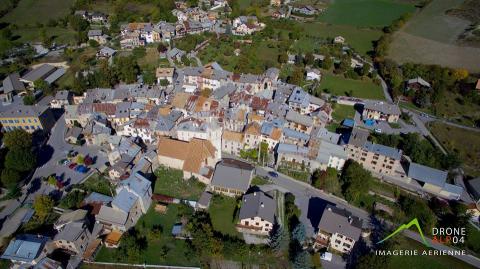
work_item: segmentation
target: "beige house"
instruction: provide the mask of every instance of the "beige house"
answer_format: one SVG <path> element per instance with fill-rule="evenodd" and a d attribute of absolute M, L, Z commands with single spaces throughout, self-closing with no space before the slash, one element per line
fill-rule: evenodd
<path fill-rule="evenodd" d="M 161 81 L 164 80 L 168 81 L 169 84 L 172 84 L 173 82 L 174 70 L 176 69 L 172 68 L 165 68 L 159 67 L 156 69 L 156 73 L 157 83 L 161 85 Z"/>
<path fill-rule="evenodd" d="M 256 192 L 245 194 L 242 199 L 242 203 L 241 208 L 239 214 L 239 222 L 237 225 L 237 229 L 241 232 L 245 232 L 260 235 L 268 235 L 272 229 L 275 222 L 276 212 L 276 204 L 273 198 L 261 191 L 256 191 Z"/>
<path fill-rule="evenodd" d="M 188 179 L 192 176 L 197 177 L 202 182 L 206 184 L 210 184 L 213 168 L 219 159 L 215 158 L 217 149 L 212 145 L 211 141 L 195 138 L 187 142 L 168 138 L 160 138 L 159 141 L 157 151 L 159 164 L 176 169 L 180 169 L 183 170 L 184 178 Z"/>
<path fill-rule="evenodd" d="M 362 222 L 358 217 L 354 216 L 349 212 L 344 209 L 340 209 L 333 206 L 327 206 L 323 212 L 318 227 L 318 231 L 315 239 L 314 246 L 315 249 L 320 249 L 324 248 L 331 249 L 344 253 L 349 253 L 359 239 L 362 231 Z"/>
<path fill-rule="evenodd" d="M 222 152 L 226 152 L 226 153 L 235 155 L 239 155 L 241 149 L 242 151 L 243 147 L 244 134 L 239 132 L 236 132 L 225 130 L 222 135 Z"/>
<path fill-rule="evenodd" d="M 257 122 L 253 122 L 249 124 L 245 127 L 244 135 L 245 133 L 244 141 L 245 145 L 249 148 L 256 148 L 258 145 L 260 141 L 261 137 L 261 126 Z"/>
<path fill-rule="evenodd" d="M 363 119 L 369 119 L 385 121 L 392 123 L 396 123 L 399 120 L 401 112 L 398 106 L 394 104 L 390 104 L 382 101 L 378 102 L 373 102 L 369 101 L 365 103 L 364 108 L 362 114 Z"/>

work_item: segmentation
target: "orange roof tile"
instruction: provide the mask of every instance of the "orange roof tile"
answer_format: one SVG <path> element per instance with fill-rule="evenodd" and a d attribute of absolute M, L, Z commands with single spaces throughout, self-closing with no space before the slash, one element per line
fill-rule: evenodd
<path fill-rule="evenodd" d="M 226 130 L 223 132 L 222 139 L 230 141 L 235 141 L 241 143 L 243 142 L 243 133 L 235 132 Z"/>
<path fill-rule="evenodd" d="M 270 138 L 274 140 L 279 141 L 282 135 L 282 129 L 278 128 L 274 128 L 270 136 Z"/>
<path fill-rule="evenodd" d="M 183 170 L 195 173 L 199 173 L 199 171 L 202 166 L 203 161 L 208 158 L 214 158 L 215 156 L 216 148 L 212 145 L 210 141 L 201 139 L 197 139 L 195 138 L 188 142 L 166 138 L 160 138 L 157 151 L 158 155 L 172 158 L 182 160 L 184 161 Z"/>
<path fill-rule="evenodd" d="M 257 122 L 253 122 L 249 124 L 248 124 L 245 129 L 245 134 L 258 135 L 262 134 L 261 133 L 261 127 Z"/>

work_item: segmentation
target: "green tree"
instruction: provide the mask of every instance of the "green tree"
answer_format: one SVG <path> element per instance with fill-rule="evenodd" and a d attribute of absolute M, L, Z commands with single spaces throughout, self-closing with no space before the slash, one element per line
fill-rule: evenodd
<path fill-rule="evenodd" d="M 47 216 L 51 213 L 54 205 L 54 201 L 53 200 L 50 196 L 46 195 L 40 195 L 35 198 L 33 205 L 33 207 L 37 216 L 38 216 L 41 221 L 44 221 Z"/>
<path fill-rule="evenodd" d="M 326 171 L 317 170 L 313 173 L 312 178 L 312 185 L 317 188 L 320 189 L 325 190 L 336 195 L 341 195 L 341 189 L 340 182 L 338 178 L 338 174 L 336 170 L 333 168 L 328 167 Z"/>
<path fill-rule="evenodd" d="M 3 142 L 6 147 L 11 150 L 28 149 L 32 148 L 32 134 L 29 133 L 22 129 L 15 129 L 15 130 L 5 133 L 3 138 Z"/>
<path fill-rule="evenodd" d="M 288 233 L 283 227 L 276 223 L 274 223 L 274 225 L 270 234 L 269 239 L 269 246 L 274 252 L 278 253 L 282 253 L 286 250 L 288 246 L 289 238 Z"/>
<path fill-rule="evenodd" d="M 34 88 L 37 90 L 41 90 L 46 94 L 50 93 L 51 89 L 50 83 L 49 85 L 45 80 L 41 79 L 36 79 L 38 80 L 34 81 Z"/>
<path fill-rule="evenodd" d="M 9 169 L 4 169 L 1 174 L 1 181 L 3 185 L 4 186 L 8 189 L 11 189 L 16 187 L 21 179 L 21 177 L 20 173 L 15 170 Z"/>
<path fill-rule="evenodd" d="M 292 74 L 289 78 L 289 83 L 297 85 L 301 85 L 303 83 L 304 79 L 304 69 L 302 68 L 296 67 L 298 68 L 295 68 Z"/>
<path fill-rule="evenodd" d="M 26 105 L 34 105 L 35 103 L 35 96 L 34 98 L 33 94 L 28 94 L 23 97 L 23 104 Z"/>
<path fill-rule="evenodd" d="M 131 83 L 135 82 L 139 73 L 139 68 L 137 63 L 134 57 L 130 56 L 128 57 L 116 57 L 115 59 L 115 63 L 116 73 L 119 79 L 126 83 Z"/>
<path fill-rule="evenodd" d="M 287 63 L 288 59 L 288 54 L 285 52 L 281 52 L 278 56 L 278 62 L 281 64 Z"/>
<path fill-rule="evenodd" d="M 160 81 L 160 85 L 164 87 L 169 85 L 169 81 L 165 79 L 161 79 Z"/>
<path fill-rule="evenodd" d="M 85 193 L 81 191 L 77 190 L 73 190 L 68 193 L 65 197 L 60 200 L 59 207 L 67 209 L 75 209 L 79 208 L 82 202 L 85 197 Z"/>
<path fill-rule="evenodd" d="M 306 53 L 304 60 L 305 65 L 313 65 L 315 60 L 315 59 L 312 53 L 310 52 L 308 53 Z"/>
<path fill-rule="evenodd" d="M 88 21 L 87 21 L 80 16 L 76 15 L 72 16 L 70 16 L 69 21 L 70 27 L 74 30 L 78 32 L 87 30 L 87 29 L 89 25 Z"/>
<path fill-rule="evenodd" d="M 95 40 L 94 39 L 90 39 L 88 42 L 90 47 L 94 48 L 98 48 L 99 47 L 99 43 Z"/>
<path fill-rule="evenodd" d="M 27 148 L 20 148 L 22 149 L 14 150 L 9 150 L 9 151 L 6 156 L 5 163 L 5 167 L 8 169 L 13 169 L 20 172 L 27 172 L 32 170 L 36 165 L 36 157 L 32 150 Z"/>
<path fill-rule="evenodd" d="M 333 62 L 333 61 L 329 55 L 325 55 L 325 59 L 322 62 L 322 66 L 321 64 L 322 69 L 329 70 L 331 69 L 334 63 Z"/>
<path fill-rule="evenodd" d="M 56 178 L 54 178 L 56 177 L 52 175 L 48 177 L 46 181 L 47 181 L 48 184 L 52 186 L 56 186 L 57 182 Z"/>
<path fill-rule="evenodd" d="M 358 202 L 362 195 L 367 194 L 368 192 L 371 181 L 371 176 L 370 172 L 366 170 L 358 163 L 350 160 L 345 164 L 344 169 L 342 176 L 342 192 L 347 201 L 355 203 Z"/>

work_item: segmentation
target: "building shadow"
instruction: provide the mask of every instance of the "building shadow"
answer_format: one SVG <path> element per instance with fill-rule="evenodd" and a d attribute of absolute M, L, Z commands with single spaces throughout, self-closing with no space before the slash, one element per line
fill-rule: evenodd
<path fill-rule="evenodd" d="M 309 199 L 307 217 L 309 219 L 311 224 L 315 231 L 315 234 L 318 230 L 318 225 L 323 214 L 323 212 L 327 205 L 331 205 L 334 206 L 336 205 L 318 197 L 313 197 Z"/>

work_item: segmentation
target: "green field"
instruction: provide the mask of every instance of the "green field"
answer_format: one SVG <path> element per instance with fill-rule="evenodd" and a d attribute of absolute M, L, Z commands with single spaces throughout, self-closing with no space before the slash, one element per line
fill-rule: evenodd
<path fill-rule="evenodd" d="M 328 89 L 328 92 L 334 95 L 342 96 L 346 95 L 351 90 L 353 98 L 354 97 L 382 100 L 385 99 L 381 86 L 377 85 L 370 81 L 366 81 L 358 80 L 347 79 L 342 76 L 338 76 L 330 74 L 324 74 L 322 78 L 320 85 L 320 89 L 323 90 Z"/>
<path fill-rule="evenodd" d="M 236 219 L 236 215 L 235 217 L 237 203 L 236 199 L 224 196 L 219 196 L 215 195 L 212 199 L 210 204 L 209 211 L 214 229 L 224 234 L 227 234 L 235 237 L 240 235 L 237 231 L 235 227 Z"/>
<path fill-rule="evenodd" d="M 171 235 L 171 230 L 173 226 L 179 219 L 178 214 L 180 205 L 169 205 L 166 214 L 159 214 L 153 208 L 150 208 L 146 215 L 142 216 L 135 227 L 139 230 L 141 234 L 147 234 L 149 230 L 151 230 L 154 225 L 161 225 L 162 231 L 160 238 L 152 238 L 151 236 L 147 236 L 147 241 L 148 245 L 145 251 L 141 255 L 136 263 L 158 264 L 184 266 L 198 266 L 199 264 L 198 258 L 196 254 L 191 252 L 191 249 L 188 245 L 187 241 L 183 240 L 175 240 Z M 123 262 L 126 257 L 122 257 L 118 249 L 109 249 L 102 246 L 96 257 L 96 261 L 101 262 Z M 167 249 L 166 255 L 158 255 L 166 249 Z"/>
<path fill-rule="evenodd" d="M 389 269 L 403 269 L 407 268 L 412 269 L 449 269 L 453 268 L 458 269 L 469 269 L 473 267 L 459 260 L 454 257 L 448 256 L 438 256 L 419 255 L 415 256 L 390 256 L 390 262 Z M 417 249 L 419 253 L 427 249 L 424 245 L 416 241 L 409 239 L 405 237 L 401 237 L 398 241 L 399 245 L 394 248 L 395 249 L 410 250 Z"/>
<path fill-rule="evenodd" d="M 154 190 L 154 193 L 166 195 L 181 199 L 187 199 L 198 200 L 201 194 L 205 189 L 205 185 L 196 179 L 183 179 L 183 172 L 180 170 L 163 167 L 159 167 L 155 172 L 156 178 Z"/>
<path fill-rule="evenodd" d="M 344 37 L 349 45 L 354 49 L 361 54 L 366 55 L 368 51 L 373 50 L 373 42 L 379 39 L 382 34 L 380 30 L 365 28 L 361 28 L 350 25 L 335 25 L 318 22 L 313 22 L 311 23 L 303 23 L 302 25 L 304 29 L 306 34 L 314 37 L 327 38 L 333 38 L 340 35 Z M 302 40 L 298 41 L 302 43 Z"/>
<path fill-rule="evenodd" d="M 36 23 L 45 23 L 51 19 L 57 19 L 64 16 L 68 15 L 73 4 L 76 0 L 21 0 L 18 4 L 16 8 L 4 16 L 1 21 L 12 23 L 17 25 L 22 26 L 26 24 L 32 25 Z"/>
<path fill-rule="evenodd" d="M 463 163 L 463 168 L 468 175 L 476 176 L 480 176 L 480 132 L 470 131 L 456 127 L 437 122 L 435 122 L 428 124 L 432 133 L 446 149 L 448 151 L 452 153 L 458 154 Z"/>
<path fill-rule="evenodd" d="M 330 24 L 345 25 L 349 25 L 363 27 L 381 27 L 390 25 L 392 21 L 398 18 L 402 15 L 409 12 L 413 12 L 416 8 L 411 4 L 401 3 L 391 0 L 335 0 L 320 17 L 321 20 Z"/>

